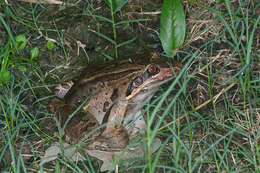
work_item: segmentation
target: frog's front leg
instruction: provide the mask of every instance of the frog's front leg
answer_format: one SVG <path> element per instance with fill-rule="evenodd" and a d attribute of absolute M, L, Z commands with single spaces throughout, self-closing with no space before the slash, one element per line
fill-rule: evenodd
<path fill-rule="evenodd" d="M 115 129 L 113 128 L 116 128 L 120 126 L 123 126 L 124 117 L 125 117 L 127 109 L 127 103 L 120 101 L 118 101 L 112 105 L 110 109 L 107 113 L 107 118 L 104 118 L 107 120 L 103 120 L 102 124 L 107 123 L 107 125 L 105 131 L 110 131 Z"/>
<path fill-rule="evenodd" d="M 129 136 L 126 130 L 123 125 L 123 122 L 125 117 L 127 105 L 127 103 L 120 101 L 117 102 L 113 104 L 113 105 L 107 113 L 108 113 L 108 119 L 102 122 L 107 124 L 101 136 L 109 141 L 106 142 L 113 148 L 123 148 L 127 146 L 129 142 Z"/>

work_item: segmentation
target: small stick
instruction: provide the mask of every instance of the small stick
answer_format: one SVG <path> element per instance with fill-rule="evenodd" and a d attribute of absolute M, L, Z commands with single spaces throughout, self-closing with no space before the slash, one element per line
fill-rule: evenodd
<path fill-rule="evenodd" d="M 35 3 L 46 4 L 55 4 L 56 5 L 65 4 L 64 2 L 57 0 L 17 0 L 19 1 L 31 3 Z M 65 3 L 67 4 L 65 5 L 73 6 L 73 4 L 69 3 Z"/>

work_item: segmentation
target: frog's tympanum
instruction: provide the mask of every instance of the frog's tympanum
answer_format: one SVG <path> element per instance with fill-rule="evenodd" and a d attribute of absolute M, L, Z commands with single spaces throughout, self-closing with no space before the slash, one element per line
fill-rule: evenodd
<path fill-rule="evenodd" d="M 66 139 L 71 143 L 76 143 L 88 136 L 87 140 L 91 139 L 95 142 L 89 145 L 90 148 L 104 150 L 118 150 L 122 149 L 128 145 L 130 136 L 146 126 L 142 117 L 139 115 L 144 105 L 148 103 L 160 86 L 162 84 L 172 79 L 179 72 L 181 65 L 175 62 L 171 62 L 166 58 L 162 58 L 154 53 L 141 57 L 96 65 L 88 67 L 78 79 L 74 81 L 74 84 L 62 100 L 57 98 L 51 100 L 50 106 L 50 110 L 63 126 L 67 119 L 70 117 L 65 129 Z"/>

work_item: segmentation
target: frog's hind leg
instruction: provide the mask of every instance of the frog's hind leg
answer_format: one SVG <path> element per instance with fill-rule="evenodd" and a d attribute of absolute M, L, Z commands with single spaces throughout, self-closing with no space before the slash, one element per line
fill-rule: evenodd
<path fill-rule="evenodd" d="M 111 131 L 105 130 L 101 135 L 96 138 L 94 144 L 93 142 L 92 147 L 94 147 L 94 149 L 105 150 L 121 150 L 125 148 L 129 143 L 129 136 L 127 132 L 124 127 L 120 126 L 119 127 L 115 127 L 113 130 L 110 128 Z"/>

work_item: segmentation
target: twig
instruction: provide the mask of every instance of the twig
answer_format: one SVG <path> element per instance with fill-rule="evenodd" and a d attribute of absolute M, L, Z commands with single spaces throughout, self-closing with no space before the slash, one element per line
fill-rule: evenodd
<path fill-rule="evenodd" d="M 65 3 L 61 1 L 57 0 L 17 0 L 19 1 L 31 3 L 35 3 L 46 4 L 53 4 L 57 5 L 64 4 L 71 6 L 74 6 L 74 4 L 69 3 Z"/>

